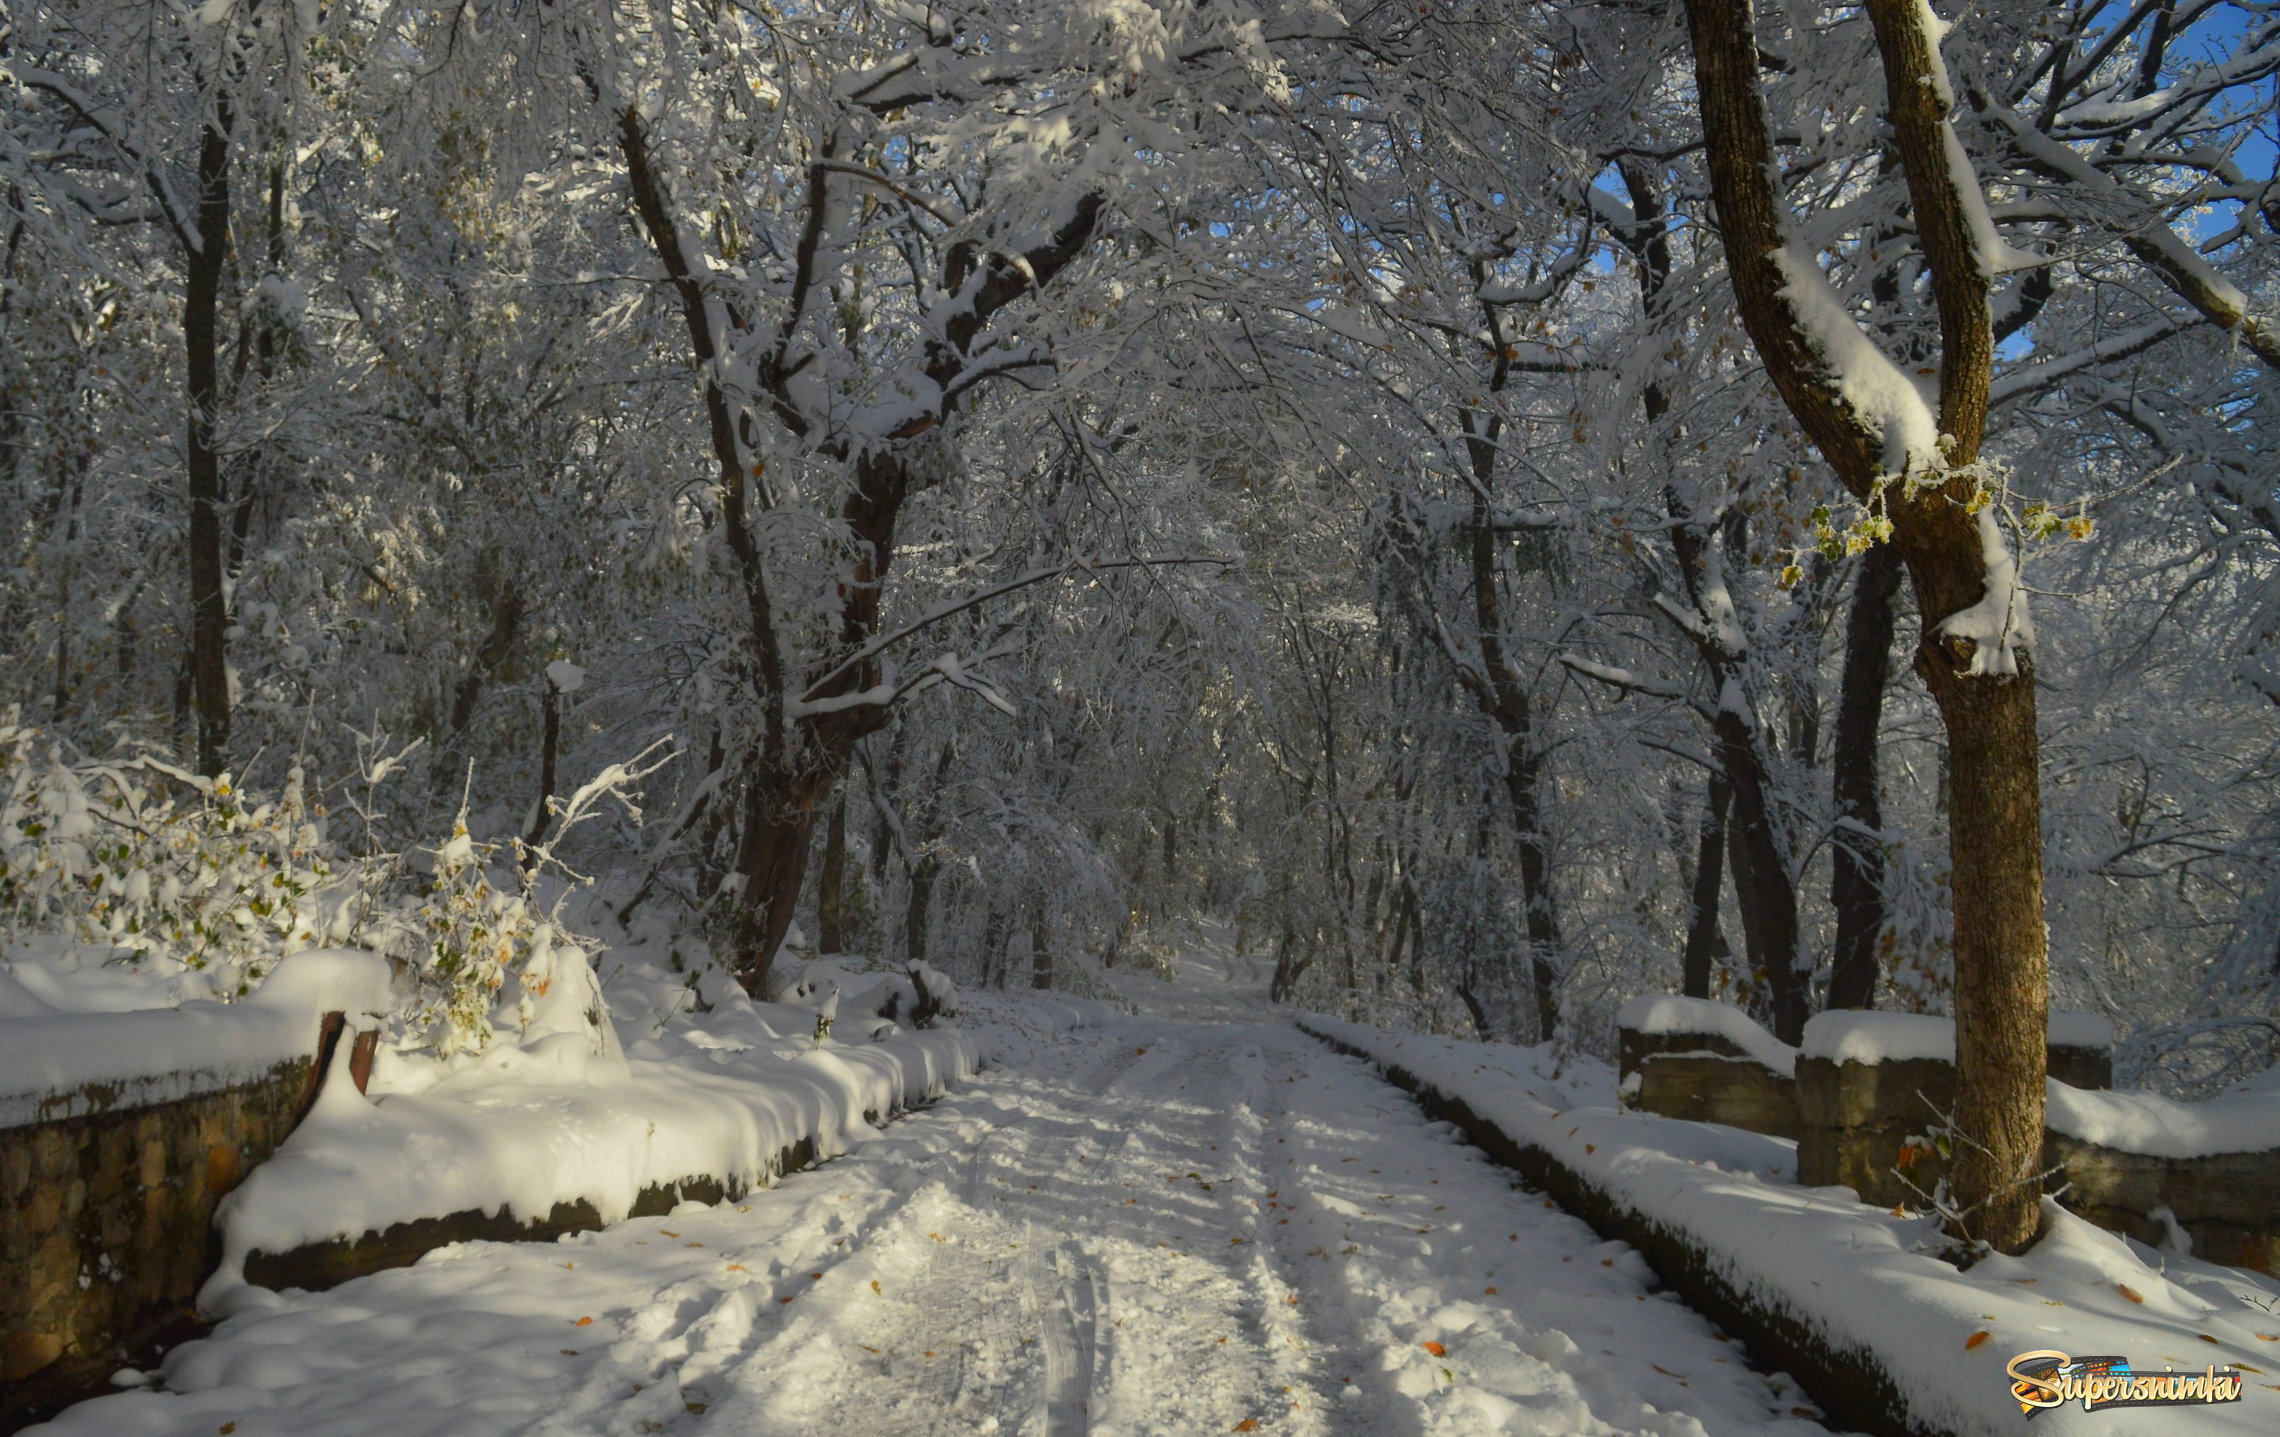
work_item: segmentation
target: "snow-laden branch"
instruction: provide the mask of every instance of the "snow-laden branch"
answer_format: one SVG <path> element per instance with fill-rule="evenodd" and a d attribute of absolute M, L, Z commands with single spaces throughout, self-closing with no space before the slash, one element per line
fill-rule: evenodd
<path fill-rule="evenodd" d="M 1635 692 L 1658 698 L 1683 701 L 1688 697 L 1682 688 L 1662 680 L 1646 678 L 1624 668 L 1604 664 L 1565 651 L 1556 657 L 1563 667 L 1581 676 L 1615 688 L 1627 694 Z"/>
<path fill-rule="evenodd" d="M 1164 557 L 1111 559 L 1079 558 L 1036 569 L 991 588 L 939 605 L 901 627 L 872 638 L 810 683 L 798 698 L 787 704 L 788 713 L 797 704 L 800 714 L 816 714 L 852 706 L 837 699 L 820 694 L 827 685 L 894 645 L 946 619 L 1013 592 L 1074 573 L 1127 568 L 1201 564 L 1224 565 L 1231 561 L 1210 556 L 1172 556 Z"/>

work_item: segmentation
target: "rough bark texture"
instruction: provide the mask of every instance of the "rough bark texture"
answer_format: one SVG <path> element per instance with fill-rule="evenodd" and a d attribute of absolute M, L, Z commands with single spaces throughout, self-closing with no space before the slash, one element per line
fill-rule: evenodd
<path fill-rule="evenodd" d="M 1731 788 L 1721 771 L 1710 776 L 1691 898 L 1692 908 L 1682 966 L 1682 992 L 1687 997 L 1708 999 L 1711 968 L 1721 938 L 1720 903 L 1725 865 L 1727 817 L 1731 801 Z"/>
<path fill-rule="evenodd" d="M 216 98 L 214 112 L 203 129 L 198 161 L 197 246 L 186 255 L 184 325 L 188 408 L 186 440 L 188 515 L 187 541 L 191 610 L 190 668 L 197 730 L 198 772 L 214 778 L 223 772 L 231 715 L 225 640 L 228 618 L 224 584 L 224 527 L 221 510 L 225 497 L 215 433 L 220 399 L 217 353 L 219 299 L 229 246 L 231 113 L 227 100 Z"/>
<path fill-rule="evenodd" d="M 1832 843 L 1831 900 L 1837 927 L 1827 1006 L 1833 1009 L 1871 1009 L 1879 970 L 1877 944 L 1885 923 L 1883 849 L 1875 835 L 1882 827 L 1878 775 L 1879 727 L 1889 673 L 1895 602 L 1902 566 L 1896 549 L 1881 544 L 1864 554 L 1848 622 L 1831 766 L 1833 796 L 1839 827 Z"/>
<path fill-rule="evenodd" d="M 1959 481 L 1889 503 L 1895 541 L 1910 572 L 1925 630 L 1914 664 L 1940 706 L 1952 753 L 1948 789 L 1956 941 L 1959 1083 L 1954 1123 L 1960 1156 L 1954 1177 L 1963 1233 L 2009 1252 L 2025 1248 L 2037 1230 L 2047 959 L 2042 913 L 2038 773 L 2032 663 L 2022 652 L 2015 675 L 1972 675 L 1970 643 L 1939 636 L 1940 623 L 1981 598 L 1987 577 L 1979 537 Z M 1851 406 L 1788 295 L 1776 254 L 1786 240 L 1786 203 L 1775 189 L 1771 128 L 1759 82 L 1754 16 L 1748 0 L 1688 0 L 1689 29 L 1718 222 L 1741 318 L 1787 406 L 1853 494 L 1867 497 L 1879 472 L 1883 437 Z M 1927 76 L 1936 58 L 1924 10 L 1910 0 L 1873 0 L 1869 7 L 1886 73 L 1892 141 L 1905 167 L 1917 234 L 1931 278 L 1943 335 L 1940 428 L 1955 439 L 1954 462 L 1975 460 L 1985 427 L 1992 342 L 1986 276 L 1969 244 L 1964 206 L 1946 162 L 1945 116 Z"/>

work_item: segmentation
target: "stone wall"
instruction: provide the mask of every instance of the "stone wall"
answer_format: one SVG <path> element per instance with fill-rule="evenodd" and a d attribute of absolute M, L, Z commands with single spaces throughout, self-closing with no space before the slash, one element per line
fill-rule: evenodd
<path fill-rule="evenodd" d="M 1659 1053 L 1645 1055 L 1639 1068 L 1634 1105 L 1652 1114 L 1694 1121 L 1713 1122 L 1797 1141 L 1802 1135 L 1794 1080 L 1748 1057 L 1695 1053 Z"/>
<path fill-rule="evenodd" d="M 1741 1046 L 1720 1034 L 1644 1033 L 1623 1029 L 1620 1050 L 1626 1103 L 1655 1115 L 1731 1126 L 1798 1141 L 1798 1181 L 1805 1186 L 1847 1186 L 1876 1207 L 1924 1207 L 1948 1168 L 1932 1137 L 1955 1105 L 1954 1065 L 1947 1058 L 1919 1057 L 1868 1063 L 1799 1055 L 1790 1079 L 1741 1054 Z M 2195 1256 L 2230 1265 L 2280 1272 L 2280 1150 L 2233 1152 L 2192 1158 L 2161 1157 L 2116 1150 L 2048 1130 L 2045 1141 L 2046 1190 L 2071 1211 L 2100 1226 L 2157 1245 L 2187 1236 Z M 2072 1087 L 2094 1091 L 2111 1085 L 2111 1049 L 2085 1043 L 2052 1042 L 2048 1050 L 2049 1076 Z"/>
<path fill-rule="evenodd" d="M 189 1325 L 193 1298 L 219 1252 L 210 1222 L 219 1200 L 285 1139 L 313 1099 L 321 1072 L 343 1029 L 340 1014 L 310 1020 L 309 1054 L 166 1101 L 139 1103 L 119 1083 L 89 1084 L 55 1106 L 72 1115 L 0 1129 L 0 1327 L 0 1428 L 101 1381 L 166 1328 Z M 369 1072 L 369 1038 L 356 1044 L 359 1076 Z"/>
<path fill-rule="evenodd" d="M 1796 1097 L 1799 1119 L 1798 1181 L 1808 1187 L 1839 1185 L 1852 1187 L 1863 1201 L 1880 1207 L 1921 1206 L 1945 1172 L 1945 1163 L 1927 1136 L 1954 1106 L 1954 1066 L 1938 1059 L 1913 1059 L 1867 1064 L 1801 1056 L 1796 1065 Z"/>

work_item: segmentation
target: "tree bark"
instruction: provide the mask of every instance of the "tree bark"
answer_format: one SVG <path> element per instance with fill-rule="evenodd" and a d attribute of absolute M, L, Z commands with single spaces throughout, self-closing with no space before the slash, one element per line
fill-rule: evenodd
<path fill-rule="evenodd" d="M 186 254 L 184 325 L 188 411 L 186 444 L 188 500 L 187 558 L 191 606 L 190 672 L 196 721 L 196 768 L 206 777 L 219 777 L 224 769 L 231 717 L 226 645 L 228 618 L 224 581 L 224 493 L 216 433 L 220 398 L 217 354 L 219 301 L 229 243 L 232 110 L 226 97 L 215 96 L 213 112 L 202 129 L 197 169 L 197 248 Z"/>
<path fill-rule="evenodd" d="M 1682 992 L 1687 997 L 1708 999 L 1711 967 L 1721 936 L 1720 903 L 1726 860 L 1726 830 L 1732 790 L 1722 770 L 1711 773 L 1692 891 L 1692 907 L 1682 965 Z"/>
<path fill-rule="evenodd" d="M 1836 941 L 1826 1007 L 1833 1009 L 1872 1009 L 1879 970 L 1877 944 L 1885 924 L 1883 847 L 1877 835 L 1882 826 L 1878 774 L 1879 732 L 1895 625 L 1894 605 L 1903 568 L 1897 550 L 1890 545 L 1877 545 L 1863 555 L 1848 622 L 1831 766 L 1837 828 L 1832 847 L 1831 900 L 1836 919 Z"/>
<path fill-rule="evenodd" d="M 2041 841 L 2033 664 L 2026 652 L 1989 657 L 1940 629 L 1945 620 L 1981 600 L 1989 582 L 1981 524 L 1966 507 L 1969 484 L 1958 477 L 1909 497 L 1887 495 L 1895 542 L 1909 570 L 1924 625 L 1914 664 L 1941 709 L 1952 755 L 1948 788 L 1955 939 L 1958 1076 L 1951 1189 L 1959 1211 L 1952 1230 L 2008 1253 L 2026 1248 L 2038 1229 L 2048 980 L 2041 883 Z M 1775 164 L 1750 0 L 1687 0 L 1689 30 L 1720 234 L 1743 323 L 1786 404 L 1854 495 L 1867 499 L 1882 469 L 1883 430 L 1855 408 L 1796 305 L 1778 255 L 1786 244 L 1786 201 L 1774 188 Z M 1946 157 L 1952 139 L 1938 94 L 1924 79 L 1939 64 L 1927 9 L 1913 0 L 1868 0 L 1887 83 L 1887 119 L 1906 174 L 1916 233 L 1930 275 L 1942 333 L 1938 424 L 1959 467 L 1977 459 L 1987 416 L 1993 342 L 1986 274 L 1969 236 L 1967 200 Z"/>
<path fill-rule="evenodd" d="M 551 826 L 550 801 L 556 791 L 562 693 L 549 676 L 542 699 L 542 735 L 540 784 L 530 828 L 523 841 L 526 850 L 535 849 L 544 839 Z"/>

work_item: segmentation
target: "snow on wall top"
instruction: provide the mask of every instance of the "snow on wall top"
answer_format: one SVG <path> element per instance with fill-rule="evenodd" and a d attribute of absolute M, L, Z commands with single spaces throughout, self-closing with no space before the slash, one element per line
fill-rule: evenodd
<path fill-rule="evenodd" d="M 1831 1010 L 1814 1016 L 1806 1023 L 1800 1052 L 1807 1057 L 1865 1064 L 1926 1059 L 1954 1062 L 1954 1020 L 1945 1016 L 1867 1011 Z M 2115 1041 L 2114 1027 L 2106 1018 L 2092 1013 L 2057 1010 L 2049 1014 L 2047 1043 L 2067 1047 L 2107 1047 Z"/>
<path fill-rule="evenodd" d="M 2116 1042 L 2116 1031 L 2111 1021 L 2102 1015 L 2079 1011 L 2054 1010 L 2049 1013 L 2047 1032 L 2049 1046 L 2095 1048 L 2111 1047 Z"/>
<path fill-rule="evenodd" d="M 198 1300 L 201 1311 L 234 1311 L 248 1254 L 280 1252 L 466 1210 L 543 1218 L 557 1203 L 589 1201 L 606 1224 L 625 1217 L 644 1188 L 699 1177 L 751 1183 L 763 1180 L 780 1153 L 805 1138 L 826 1158 L 869 1129 L 866 1117 L 910 1105 L 977 1071 L 982 1051 L 972 1035 L 942 1028 L 860 1045 L 767 1040 L 747 1008 L 715 1032 L 690 1029 L 598 1055 L 580 1034 L 560 1034 L 531 1049 L 501 1047 L 422 1091 L 365 1096 L 337 1063 L 310 1113 L 277 1152 L 225 1198 L 216 1216 L 224 1236 L 224 1262 Z"/>
<path fill-rule="evenodd" d="M 1800 1052 L 1803 1057 L 1867 1064 L 1925 1059 L 1954 1062 L 1954 1026 L 1950 1018 L 1929 1015 L 1867 1011 L 1834 1010 L 1815 1015 L 1806 1022 Z"/>
<path fill-rule="evenodd" d="M 2047 1085 L 2045 1123 L 2050 1130 L 2106 1148 L 2154 1157 L 2184 1159 L 2236 1152 L 2259 1152 L 2280 1148 L 2280 1094 L 2238 1090 L 2203 1102 L 2182 1103 L 2148 1092 L 2086 1091 L 2052 1080 Z"/>
<path fill-rule="evenodd" d="M 313 950 L 285 958 L 252 997 L 232 1005 L 192 1000 L 177 1007 L 114 1012 L 56 1012 L 0 1019 L 0 1128 L 174 1100 L 259 1079 L 280 1063 L 314 1054 L 320 1014 L 335 1010 L 359 1015 L 384 1011 L 390 1006 L 388 964 L 376 955 L 350 950 Z"/>
<path fill-rule="evenodd" d="M 1798 1050 L 1782 1043 L 1738 1008 L 1718 1002 L 1666 994 L 1639 995 L 1625 1003 L 1616 1013 L 1619 1028 L 1655 1035 L 1713 1035 L 1729 1040 L 1762 1065 L 1784 1074 L 1792 1073 Z"/>

